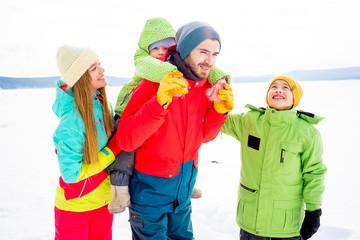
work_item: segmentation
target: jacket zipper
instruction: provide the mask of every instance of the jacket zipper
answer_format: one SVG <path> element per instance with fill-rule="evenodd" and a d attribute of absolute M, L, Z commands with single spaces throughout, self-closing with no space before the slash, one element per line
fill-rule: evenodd
<path fill-rule="evenodd" d="M 246 190 L 247 190 L 254 193 L 255 191 L 256 193 L 256 190 L 249 188 L 240 183 L 240 186 Z"/>
<path fill-rule="evenodd" d="M 84 183 L 83 187 L 78 197 L 79 198 L 80 198 L 85 188 L 87 182 L 87 178 Z"/>
<path fill-rule="evenodd" d="M 280 163 L 283 163 L 284 161 L 284 159 L 283 154 L 285 150 L 283 149 L 281 149 L 281 152 Z"/>
<path fill-rule="evenodd" d="M 108 136 L 107 135 L 105 127 L 100 117 L 99 120 L 99 121 L 103 129 L 107 140 L 109 140 Z"/>
<path fill-rule="evenodd" d="M 134 219 L 138 217 L 137 215 L 133 215 L 133 217 L 132 215 L 128 221 L 129 222 L 130 222 Z"/>

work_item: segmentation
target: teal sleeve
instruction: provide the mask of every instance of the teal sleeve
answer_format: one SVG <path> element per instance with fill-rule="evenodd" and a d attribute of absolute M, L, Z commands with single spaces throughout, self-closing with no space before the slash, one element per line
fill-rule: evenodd
<path fill-rule="evenodd" d="M 82 164 L 83 154 L 82 147 L 84 143 L 84 136 L 78 132 L 73 128 L 62 127 L 60 124 L 58 128 L 54 134 L 53 138 L 55 145 L 59 166 L 60 173 L 63 179 L 67 183 L 75 183 L 79 175 Z"/>

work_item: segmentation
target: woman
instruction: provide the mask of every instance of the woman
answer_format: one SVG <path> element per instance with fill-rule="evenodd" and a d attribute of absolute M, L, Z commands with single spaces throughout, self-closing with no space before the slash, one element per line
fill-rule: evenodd
<path fill-rule="evenodd" d="M 53 136 L 61 174 L 55 200 L 55 239 L 112 239 L 112 229 L 113 215 L 108 212 L 107 205 L 111 198 L 110 181 L 104 169 L 114 161 L 116 156 L 119 152 L 115 143 L 110 142 L 106 145 L 113 130 L 112 110 L 106 96 L 105 87 L 107 83 L 104 76 L 104 68 L 100 65 L 97 54 L 89 48 L 76 48 L 66 45 L 59 48 L 56 58 L 62 79 L 57 81 L 56 100 L 53 106 L 54 113 L 60 118 L 60 122 Z"/>

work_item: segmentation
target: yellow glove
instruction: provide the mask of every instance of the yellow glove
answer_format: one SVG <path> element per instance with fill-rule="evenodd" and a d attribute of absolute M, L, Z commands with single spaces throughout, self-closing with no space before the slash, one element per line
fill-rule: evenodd
<path fill-rule="evenodd" d="M 219 91 L 218 98 L 219 98 L 223 101 L 215 102 L 214 103 L 214 108 L 218 113 L 223 114 L 229 113 L 233 108 L 234 107 L 234 103 L 233 92 L 231 88 L 228 84 L 224 83 L 224 88 L 226 89 L 220 89 Z"/>
<path fill-rule="evenodd" d="M 180 72 L 172 72 L 165 74 L 165 75 L 161 81 L 157 93 L 157 100 L 162 107 L 166 110 L 168 106 L 171 101 L 172 101 L 172 97 L 175 95 L 180 95 L 187 94 L 188 92 L 188 82 L 183 79 L 179 79 L 184 75 Z"/>

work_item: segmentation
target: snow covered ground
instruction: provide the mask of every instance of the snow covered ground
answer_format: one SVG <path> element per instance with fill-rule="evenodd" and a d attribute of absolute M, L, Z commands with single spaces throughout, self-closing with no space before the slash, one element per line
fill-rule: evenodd
<path fill-rule="evenodd" d="M 55 89 L 20 89 L 18 90 L 0 90 L 0 180 L 0 240 L 30 240 L 53 239 L 54 234 L 53 203 L 59 172 L 52 139 L 52 134 L 59 121 L 52 112 L 51 107 L 55 97 Z M 326 118 L 317 127 L 322 134 L 324 147 L 324 161 L 328 168 L 325 181 L 326 187 L 323 199 L 323 215 L 321 219 L 322 225 L 319 231 L 312 239 L 317 240 L 351 240 L 360 239 L 360 189 L 360 160 L 358 152 L 360 148 L 360 107 L 359 100 L 360 80 L 348 80 L 346 81 L 324 81 L 300 82 L 304 90 L 304 94 L 298 109 L 315 113 Z M 240 168 L 240 160 L 239 145 L 237 141 L 225 135 L 219 135 L 215 140 L 202 146 L 200 153 L 200 170 L 196 186 L 203 190 L 203 198 L 193 201 L 193 225 L 196 239 L 205 240 L 227 240 L 238 239 L 239 229 L 235 221 L 236 199 Z M 264 98 L 268 83 L 241 83 L 232 85 L 235 95 L 235 112 L 242 112 L 246 103 L 250 103 L 256 106 L 265 106 Z M 115 216 L 113 231 L 113 239 L 131 239 L 128 217 L 128 211 Z M 114 106 L 120 87 L 108 87 L 108 96 Z"/>

